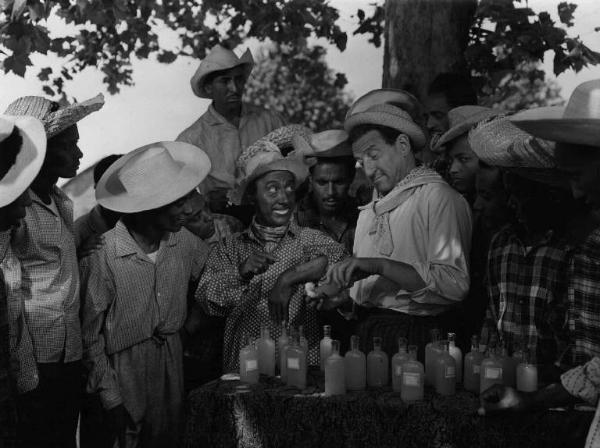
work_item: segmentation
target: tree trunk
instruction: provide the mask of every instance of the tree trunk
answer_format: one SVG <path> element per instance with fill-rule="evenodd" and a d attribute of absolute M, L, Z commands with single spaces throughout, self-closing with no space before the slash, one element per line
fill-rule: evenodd
<path fill-rule="evenodd" d="M 467 69 L 464 54 L 468 41 L 468 34 L 478 0 L 385 0 L 385 39 L 383 81 L 383 86 L 408 90 L 422 99 L 426 94 L 428 86 L 437 74 L 444 72 L 466 73 Z"/>

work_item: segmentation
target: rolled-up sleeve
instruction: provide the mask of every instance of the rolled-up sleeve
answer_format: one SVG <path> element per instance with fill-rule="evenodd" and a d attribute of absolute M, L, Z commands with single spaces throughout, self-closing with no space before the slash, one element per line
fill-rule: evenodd
<path fill-rule="evenodd" d="M 561 375 L 561 383 L 566 390 L 572 395 L 581 399 L 593 405 L 597 404 L 600 393 L 600 357 L 595 357 L 585 364 L 574 368 Z"/>

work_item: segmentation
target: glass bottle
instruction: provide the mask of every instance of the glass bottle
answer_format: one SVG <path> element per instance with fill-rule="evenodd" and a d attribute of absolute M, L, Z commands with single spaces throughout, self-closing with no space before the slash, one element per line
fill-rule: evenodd
<path fill-rule="evenodd" d="M 402 372 L 401 399 L 406 402 L 409 402 L 423 399 L 424 391 L 424 384 L 425 374 L 423 365 L 417 361 L 417 345 L 410 345 L 408 348 L 408 359 L 402 366 Z"/>
<path fill-rule="evenodd" d="M 323 330 L 324 336 L 320 342 L 320 365 L 321 371 L 325 371 L 325 365 L 328 357 L 331 355 L 332 351 L 331 326 L 329 325 L 324 325 Z"/>
<path fill-rule="evenodd" d="M 382 387 L 387 385 L 388 381 L 388 376 L 389 362 L 387 354 L 381 350 L 382 342 L 382 337 L 373 337 L 373 350 L 367 355 L 367 383 L 369 387 Z"/>
<path fill-rule="evenodd" d="M 500 354 L 499 358 L 501 362 L 503 371 L 503 385 L 515 388 L 516 385 L 516 369 L 518 364 L 516 360 L 508 355 L 508 350 L 503 340 L 501 343 Z"/>
<path fill-rule="evenodd" d="M 503 371 L 502 364 L 496 355 L 496 348 L 488 346 L 488 356 L 481 362 L 480 379 L 480 392 L 483 392 L 493 385 L 496 384 L 503 384 Z"/>
<path fill-rule="evenodd" d="M 299 389 L 305 389 L 306 385 L 306 376 L 307 372 L 306 359 L 306 353 L 300 344 L 298 333 L 294 333 L 291 345 L 289 345 L 286 352 L 287 358 L 286 362 L 287 382 L 288 386 L 293 386 Z"/>
<path fill-rule="evenodd" d="M 408 360 L 407 345 L 407 339 L 401 336 L 398 340 L 398 352 L 392 358 L 391 366 L 392 370 L 392 387 L 395 392 L 400 392 L 401 388 L 402 380 L 402 365 Z"/>
<path fill-rule="evenodd" d="M 259 375 L 258 354 L 254 343 L 251 337 L 247 336 L 245 339 L 245 346 L 241 349 L 239 354 L 240 376 L 240 381 L 252 384 L 259 382 Z"/>
<path fill-rule="evenodd" d="M 525 353 L 523 361 L 517 366 L 516 373 L 516 384 L 517 390 L 524 392 L 533 392 L 537 390 L 538 386 L 538 375 L 537 366 L 535 363 L 535 355 L 533 350 L 528 350 L 530 351 Z"/>
<path fill-rule="evenodd" d="M 436 355 L 439 353 L 438 344 L 440 337 L 440 331 L 437 329 L 432 329 L 430 333 L 431 333 L 431 342 L 428 343 L 425 348 L 425 363 L 426 385 L 433 386 L 435 382 L 435 365 L 434 363 Z"/>
<path fill-rule="evenodd" d="M 271 376 L 275 376 L 275 342 L 270 338 L 269 329 L 266 324 L 261 324 L 261 335 L 256 344 L 258 354 L 259 368 L 259 373 Z"/>
<path fill-rule="evenodd" d="M 462 375 L 463 357 L 461 349 L 457 347 L 455 342 L 456 338 L 456 333 L 448 333 L 449 350 L 449 354 L 454 358 L 456 367 L 456 382 L 459 383 L 462 381 Z"/>
<path fill-rule="evenodd" d="M 478 394 L 480 390 L 480 369 L 484 356 L 479 349 L 480 345 L 478 335 L 473 335 L 471 339 L 471 351 L 465 356 L 464 363 L 464 389 Z"/>
<path fill-rule="evenodd" d="M 308 342 L 304 334 L 304 329 L 303 325 L 298 326 L 299 339 L 299 343 L 301 347 L 305 352 L 305 355 L 308 356 Z"/>
<path fill-rule="evenodd" d="M 447 396 L 456 394 L 456 377 L 457 371 L 455 358 L 450 355 L 449 350 L 449 343 L 444 341 L 442 353 L 439 354 L 435 362 L 436 372 L 436 378 L 435 387 L 438 394 Z"/>
<path fill-rule="evenodd" d="M 340 344 L 339 340 L 332 340 L 331 345 L 331 355 L 327 357 L 325 365 L 325 395 L 329 396 L 332 395 L 342 395 L 346 393 L 346 384 L 345 373 L 344 358 L 340 356 L 339 352 Z"/>
<path fill-rule="evenodd" d="M 346 352 L 344 361 L 345 365 L 346 383 L 346 388 L 351 391 L 365 390 L 366 384 L 366 358 L 363 352 L 359 348 L 359 338 L 356 334 L 351 337 L 351 349 Z"/>
<path fill-rule="evenodd" d="M 281 375 L 283 365 L 282 362 L 282 355 L 284 355 L 284 349 L 289 343 L 288 333 L 287 328 L 287 322 L 283 320 L 281 328 L 281 334 L 277 341 L 276 358 L 276 363 L 279 367 L 280 373 Z"/>
<path fill-rule="evenodd" d="M 290 331 L 290 335 L 287 340 L 286 346 L 283 346 L 282 353 L 280 360 L 280 374 L 282 382 L 287 383 L 287 356 L 288 350 L 292 344 L 292 342 L 297 335 L 297 330 L 292 328 Z"/>

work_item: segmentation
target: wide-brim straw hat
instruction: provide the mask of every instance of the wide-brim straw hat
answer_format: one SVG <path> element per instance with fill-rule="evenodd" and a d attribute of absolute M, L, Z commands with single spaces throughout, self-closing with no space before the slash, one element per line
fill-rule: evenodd
<path fill-rule="evenodd" d="M 252 71 L 254 65 L 254 61 L 251 53 L 248 48 L 240 58 L 231 50 L 220 45 L 216 45 L 200 64 L 190 81 L 192 89 L 195 95 L 202 98 L 211 98 L 205 89 L 204 84 L 205 77 L 214 72 L 231 69 L 241 65 L 244 67 L 245 78 L 247 79 Z"/>
<path fill-rule="evenodd" d="M 373 90 L 356 99 L 348 111 L 345 118 L 346 120 L 351 116 L 364 111 L 375 105 L 382 104 L 390 104 L 406 111 L 416 123 L 422 121 L 422 105 L 416 97 L 407 91 L 399 89 L 382 88 Z"/>
<path fill-rule="evenodd" d="M 88 115 L 102 108 L 104 104 L 104 98 L 102 94 L 98 95 L 90 99 L 80 103 L 75 103 L 62 107 L 57 103 L 43 97 L 33 96 L 27 96 L 19 98 L 10 104 L 5 112 L 7 115 L 24 116 L 31 116 L 36 118 L 43 123 L 47 137 L 50 138 L 56 135 L 75 124 Z"/>
<path fill-rule="evenodd" d="M 520 128 L 534 136 L 550 141 L 600 147 L 600 78 L 582 83 L 575 88 L 566 106 L 545 107 L 526 110 L 517 113 L 511 117 L 511 121 Z"/>
<path fill-rule="evenodd" d="M 235 204 L 243 204 L 247 187 L 255 180 L 271 171 L 289 171 L 294 175 L 296 189 L 308 177 L 308 165 L 293 151 L 285 157 L 282 153 L 280 147 L 274 142 L 279 141 L 282 145 L 292 141 L 294 130 L 304 136 L 309 129 L 298 125 L 291 125 L 273 131 L 244 150 L 236 162 L 240 175 L 236 186 L 230 193 L 229 198 Z"/>
<path fill-rule="evenodd" d="M 507 117 L 501 116 L 480 123 L 470 130 L 468 136 L 469 144 L 480 160 L 490 165 L 508 168 L 532 168 L 541 169 L 556 168 L 557 164 L 554 157 L 554 143 L 537 138 L 518 128 Z"/>
<path fill-rule="evenodd" d="M 362 125 L 375 125 L 382 126 L 397 130 L 407 135 L 417 150 L 424 147 L 426 143 L 426 138 L 424 133 L 420 126 L 415 123 L 408 112 L 398 107 L 388 104 L 376 104 L 361 111 L 353 114 L 345 120 L 344 129 L 349 133 L 356 127 Z"/>
<path fill-rule="evenodd" d="M 293 124 L 282 126 L 270 132 L 256 141 L 253 145 L 260 145 L 264 142 L 269 142 L 276 145 L 284 156 L 295 150 L 294 143 L 293 144 L 294 137 L 301 136 L 307 138 L 312 135 L 312 131 L 307 127 L 303 125 Z"/>
<path fill-rule="evenodd" d="M 309 136 L 298 134 L 294 136 L 292 141 L 296 155 L 304 157 L 308 164 L 312 164 L 312 159 L 327 159 L 353 156 L 352 149 L 349 140 L 349 136 L 347 132 L 343 130 L 327 130 L 322 132 L 313 134 Z"/>
<path fill-rule="evenodd" d="M 180 142 L 162 141 L 143 146 L 123 156 L 113 163 L 103 175 L 96 186 L 96 198 L 99 204 L 107 209 L 123 213 L 134 213 L 159 208 L 175 201 L 189 193 L 201 183 L 209 172 L 211 167 L 210 159 L 203 150 L 191 144 Z"/>
<path fill-rule="evenodd" d="M 22 144 L 14 163 L 0 180 L 0 208 L 11 203 L 27 190 L 39 172 L 45 158 L 47 139 L 42 122 L 33 117 L 21 117 L 0 115 L 0 141 L 4 141 L 17 128 L 22 138 Z"/>
<path fill-rule="evenodd" d="M 465 134 L 472 128 L 480 122 L 487 120 L 498 115 L 499 112 L 486 107 L 474 105 L 461 106 L 451 109 L 448 113 L 449 129 L 438 139 L 433 148 L 435 151 L 439 151 L 445 145 L 451 142 L 457 138 Z"/>

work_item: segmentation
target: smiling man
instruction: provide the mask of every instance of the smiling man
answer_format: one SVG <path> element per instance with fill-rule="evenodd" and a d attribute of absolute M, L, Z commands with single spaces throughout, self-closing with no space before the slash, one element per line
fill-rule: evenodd
<path fill-rule="evenodd" d="M 350 295 L 362 308 L 358 332 L 364 348 L 368 347 L 373 336 L 383 336 L 386 342 L 384 349 L 390 354 L 396 351 L 396 341 L 402 336 L 423 347 L 429 329 L 436 327 L 454 330 L 456 323 L 452 317 L 452 311 L 469 291 L 468 256 L 471 238 L 471 216 L 467 202 L 457 193 L 432 169 L 416 166 L 414 153 L 427 142 L 422 130 L 402 108 L 380 103 L 346 118 L 345 128 L 350 134 L 354 156 L 363 167 L 366 175 L 374 184 L 377 195 L 376 199 L 361 210 L 356 229 L 353 256 L 335 265 L 328 273 L 328 280 L 343 287 L 351 287 Z"/>

